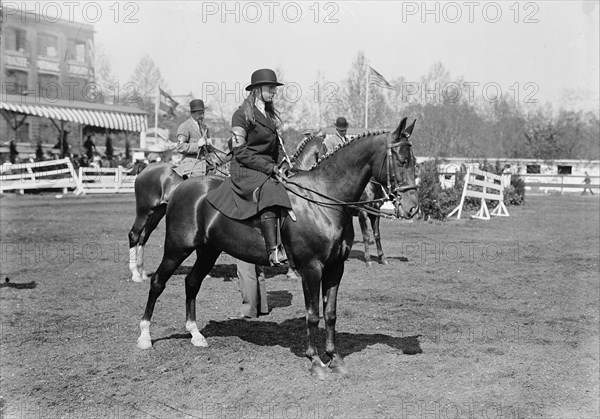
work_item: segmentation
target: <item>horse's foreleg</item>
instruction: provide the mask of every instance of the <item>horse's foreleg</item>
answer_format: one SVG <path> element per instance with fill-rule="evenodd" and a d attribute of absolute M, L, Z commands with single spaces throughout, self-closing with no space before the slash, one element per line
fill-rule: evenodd
<path fill-rule="evenodd" d="M 306 311 L 307 339 L 307 345 L 306 356 L 311 362 L 311 374 L 317 375 L 319 379 L 324 379 L 327 371 L 326 366 L 319 357 L 316 342 L 318 330 L 319 316 L 319 288 L 322 273 L 320 268 L 312 267 L 314 268 L 306 268 L 301 271 L 303 291 L 305 300 Z"/>
<path fill-rule="evenodd" d="M 137 342 L 137 346 L 141 349 L 151 348 L 152 344 L 149 328 L 150 330 L 151 319 L 154 309 L 156 301 L 163 291 L 166 283 L 176 269 L 187 257 L 192 250 L 173 256 L 164 256 L 156 272 L 152 275 L 149 293 L 145 311 L 140 324 L 141 333 Z"/>
<path fill-rule="evenodd" d="M 337 317 L 337 295 L 340 282 L 344 269 L 344 263 L 342 261 L 337 265 L 330 268 L 324 273 L 322 289 L 323 295 L 324 317 L 326 333 L 326 339 L 325 352 L 331 359 L 329 366 L 333 372 L 347 374 L 347 369 L 345 363 L 342 358 L 337 352 L 335 345 L 335 329 Z"/>
<path fill-rule="evenodd" d="M 370 217 L 374 237 L 377 249 L 379 262 L 384 265 L 389 265 L 389 264 L 384 254 L 381 243 L 380 230 L 380 217 L 372 215 L 368 216 Z"/>
<path fill-rule="evenodd" d="M 192 335 L 191 343 L 195 346 L 203 347 L 207 347 L 208 344 L 204 336 L 199 332 L 196 321 L 196 297 L 203 281 L 212 268 L 219 255 L 220 252 L 210 252 L 197 250 L 197 260 L 192 269 L 185 279 L 186 299 L 186 328 Z"/>
<path fill-rule="evenodd" d="M 372 266 L 369 245 L 370 240 L 367 222 L 367 214 L 363 211 L 358 210 L 358 216 L 359 222 L 362 234 L 365 251 L 364 253 L 365 257 L 365 262 L 368 268 Z"/>

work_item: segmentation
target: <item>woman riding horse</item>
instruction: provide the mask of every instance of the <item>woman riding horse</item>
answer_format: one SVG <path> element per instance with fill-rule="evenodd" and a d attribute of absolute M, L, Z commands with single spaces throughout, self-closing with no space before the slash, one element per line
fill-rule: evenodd
<path fill-rule="evenodd" d="M 277 86 L 283 85 L 277 81 L 275 71 L 268 69 L 261 69 L 254 72 L 251 77 L 251 83 L 245 89 L 251 92 L 232 117 L 232 139 L 233 159 L 230 165 L 230 177 L 226 179 L 220 187 L 209 192 L 207 199 L 216 208 L 229 218 L 243 220 L 259 215 L 261 229 L 269 256 L 269 262 L 273 267 L 287 262 L 287 257 L 279 239 L 281 208 L 291 209 L 291 204 L 285 188 L 273 176 L 278 173 L 285 173 L 289 168 L 289 164 L 283 160 L 286 156 L 277 131 L 277 124 L 280 120 L 273 104 L 273 98 L 277 91 Z"/>

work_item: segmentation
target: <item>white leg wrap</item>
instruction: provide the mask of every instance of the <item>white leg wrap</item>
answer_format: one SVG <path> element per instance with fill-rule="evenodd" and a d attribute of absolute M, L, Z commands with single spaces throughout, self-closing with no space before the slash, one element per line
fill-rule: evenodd
<path fill-rule="evenodd" d="M 139 246 L 134 246 L 129 249 L 129 268 L 131 272 L 132 276 L 132 281 L 137 282 L 141 282 L 144 280 L 143 279 L 138 270 L 137 265 L 138 267 L 137 260 L 137 247 Z"/>
<path fill-rule="evenodd" d="M 147 349 L 152 347 L 150 332 L 150 322 L 143 320 L 140 323 L 140 328 L 141 332 L 140 336 L 137 341 L 138 348 L 143 349 Z"/>
<path fill-rule="evenodd" d="M 144 246 L 139 245 L 141 246 L 138 246 L 137 255 L 137 269 L 141 276 L 144 281 L 149 280 L 149 278 L 146 272 L 143 267 L 144 263 Z"/>
<path fill-rule="evenodd" d="M 192 338 L 191 341 L 194 346 L 201 347 L 205 347 L 209 346 L 205 338 L 199 331 L 196 322 L 193 322 L 189 321 L 187 322 L 186 323 L 186 329 L 192 334 Z"/>

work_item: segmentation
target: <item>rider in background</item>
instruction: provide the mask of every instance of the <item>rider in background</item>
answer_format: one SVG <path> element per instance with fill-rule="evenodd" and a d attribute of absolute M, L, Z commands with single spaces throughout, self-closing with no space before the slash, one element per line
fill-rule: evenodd
<path fill-rule="evenodd" d="M 335 135 L 331 135 L 326 137 L 323 142 L 322 147 L 322 155 L 326 154 L 330 152 L 338 146 L 348 143 L 351 140 L 346 136 L 347 130 L 349 125 L 345 117 L 338 117 L 334 125 L 336 127 L 336 131 Z"/>
<path fill-rule="evenodd" d="M 183 157 L 178 167 L 174 169 L 178 174 L 185 178 L 187 177 L 204 175 L 207 169 L 205 159 L 207 153 L 206 146 L 212 144 L 210 139 L 208 127 L 204 123 L 205 108 L 203 100 L 195 99 L 190 102 L 190 117 L 180 124 L 177 131 L 177 141 L 176 150 L 183 155 Z"/>

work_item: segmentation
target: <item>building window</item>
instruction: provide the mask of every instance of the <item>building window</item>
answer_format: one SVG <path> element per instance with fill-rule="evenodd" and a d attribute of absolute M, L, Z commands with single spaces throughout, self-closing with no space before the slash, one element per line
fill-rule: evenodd
<path fill-rule="evenodd" d="M 63 92 L 59 83 L 59 78 L 58 76 L 40 73 L 38 76 L 38 93 L 39 97 L 48 99 L 53 100 L 61 99 L 63 95 Z"/>
<path fill-rule="evenodd" d="M 26 38 L 26 31 L 21 29 L 13 28 L 6 28 L 6 43 L 5 45 L 7 50 L 20 52 L 24 54 L 27 54 L 29 50 L 28 44 Z"/>
<path fill-rule="evenodd" d="M 68 40 L 68 50 L 67 54 L 69 59 L 81 63 L 86 63 L 86 43 L 81 41 L 75 40 Z"/>
<path fill-rule="evenodd" d="M 572 166 L 562 165 L 558 165 L 558 174 L 561 175 L 571 175 L 572 173 Z"/>
<path fill-rule="evenodd" d="M 541 168 L 539 164 L 527 164 L 526 168 L 526 172 L 529 174 L 540 174 L 541 172 Z"/>
<path fill-rule="evenodd" d="M 84 63 L 86 62 L 86 48 L 85 43 L 78 42 L 77 44 L 76 42 L 75 53 L 75 59 L 77 62 Z"/>
<path fill-rule="evenodd" d="M 5 78 L 2 84 L 4 93 L 9 94 L 22 94 L 23 92 L 28 90 L 28 73 L 24 71 L 15 70 L 7 69 L 5 73 Z"/>
<path fill-rule="evenodd" d="M 38 55 L 50 58 L 54 58 L 58 57 L 58 39 L 56 36 L 40 33 L 42 34 L 38 34 Z"/>

